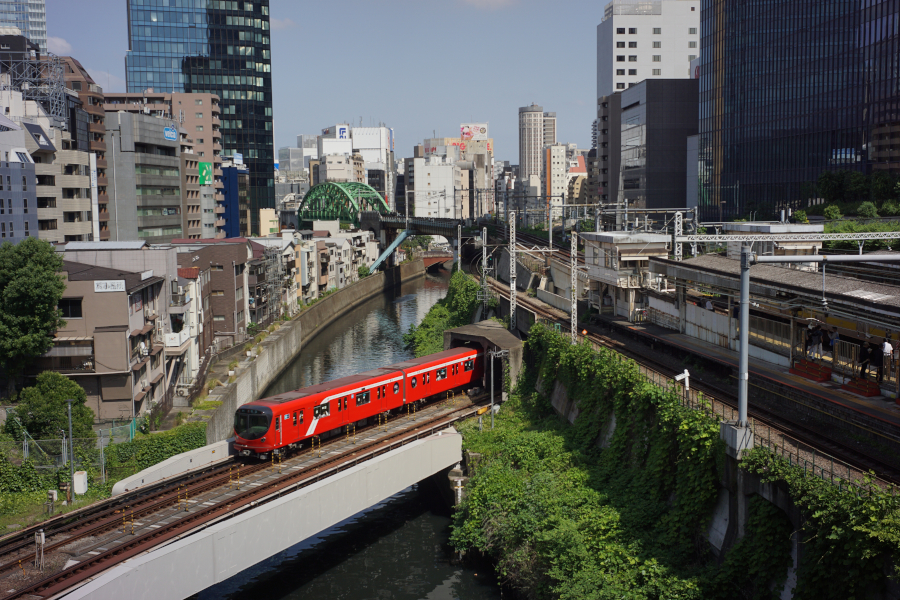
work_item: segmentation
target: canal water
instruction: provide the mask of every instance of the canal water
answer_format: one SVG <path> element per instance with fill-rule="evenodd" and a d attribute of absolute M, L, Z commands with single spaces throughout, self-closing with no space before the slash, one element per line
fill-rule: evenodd
<path fill-rule="evenodd" d="M 348 600 L 487 600 L 501 597 L 496 575 L 490 568 L 458 564 L 449 545 L 450 513 L 439 494 L 426 482 L 407 489 L 377 505 L 342 522 L 195 596 L 203 600 L 223 598 L 233 600 L 324 598 Z M 446 295 L 449 274 L 444 272 L 407 283 L 395 292 L 373 298 L 322 331 L 304 347 L 300 355 L 264 394 L 271 395 L 409 359 L 413 355 L 404 348 L 402 337 L 411 324 L 419 323 L 433 304 Z"/>

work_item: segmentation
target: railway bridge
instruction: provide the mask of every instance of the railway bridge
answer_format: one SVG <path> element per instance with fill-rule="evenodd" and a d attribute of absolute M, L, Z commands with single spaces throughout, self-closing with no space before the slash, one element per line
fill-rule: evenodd
<path fill-rule="evenodd" d="M 385 213 L 377 211 L 364 211 L 359 214 L 359 227 L 373 232 L 384 250 L 373 265 L 372 270 L 376 269 L 390 257 L 404 240 L 413 235 L 425 235 L 446 237 L 458 250 L 459 240 L 459 228 L 464 222 L 460 220 L 450 219 L 415 217 L 410 217 L 396 213 Z"/>

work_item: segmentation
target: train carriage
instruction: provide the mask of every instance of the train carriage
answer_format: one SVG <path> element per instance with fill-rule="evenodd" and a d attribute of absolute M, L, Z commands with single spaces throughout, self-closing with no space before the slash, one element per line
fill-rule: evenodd
<path fill-rule="evenodd" d="M 400 409 L 406 404 L 423 401 L 433 396 L 443 396 L 450 390 L 467 388 L 480 384 L 483 373 L 483 357 L 474 349 L 460 348 L 442 352 L 269 397 L 243 405 L 235 413 L 235 448 L 242 456 L 256 455 L 265 460 L 270 452 L 280 453 L 289 448 L 299 447 L 305 439 L 338 431 L 344 426 L 360 422 L 377 415 Z"/>

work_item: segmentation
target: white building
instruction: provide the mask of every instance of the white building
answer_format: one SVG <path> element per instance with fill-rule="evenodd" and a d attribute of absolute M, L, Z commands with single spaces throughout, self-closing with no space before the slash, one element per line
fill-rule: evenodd
<path fill-rule="evenodd" d="M 566 144 L 555 144 L 544 147 L 543 160 L 542 195 L 548 197 L 552 208 L 560 208 L 564 201 L 568 186 L 567 172 L 568 168 L 566 156 L 567 148 Z M 554 218 L 561 217 L 561 212 L 557 211 L 553 213 Z"/>
<path fill-rule="evenodd" d="M 408 200 L 414 207 L 415 217 L 456 218 L 464 218 L 463 209 L 456 197 L 456 189 L 461 186 L 461 169 L 450 158 L 434 155 L 425 157 L 406 159 L 406 175 Z"/>
<path fill-rule="evenodd" d="M 346 154 L 331 154 L 323 155 L 320 159 L 318 181 L 343 182 L 355 181 L 354 172 L 354 167 L 350 155 Z"/>
<path fill-rule="evenodd" d="M 522 179 L 526 179 L 531 175 L 542 176 L 543 161 L 542 150 L 545 146 L 556 144 L 556 113 L 544 112 L 541 106 L 533 104 L 527 107 L 519 107 L 519 174 Z"/>
<path fill-rule="evenodd" d="M 613 0 L 606 5 L 602 22 L 597 27 L 597 98 L 603 97 L 627 88 L 643 80 L 652 78 L 671 79 L 689 78 L 689 64 L 700 55 L 700 0 Z"/>

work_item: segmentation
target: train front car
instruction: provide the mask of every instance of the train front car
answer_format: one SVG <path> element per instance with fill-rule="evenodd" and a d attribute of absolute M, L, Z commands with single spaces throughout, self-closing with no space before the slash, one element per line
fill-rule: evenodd
<path fill-rule="evenodd" d="M 234 447 L 239 455 L 246 456 L 257 454 L 264 458 L 266 453 L 272 449 L 274 432 L 272 432 L 273 412 L 271 407 L 254 403 L 250 403 L 241 407 L 235 412 L 234 427 L 235 438 Z"/>

